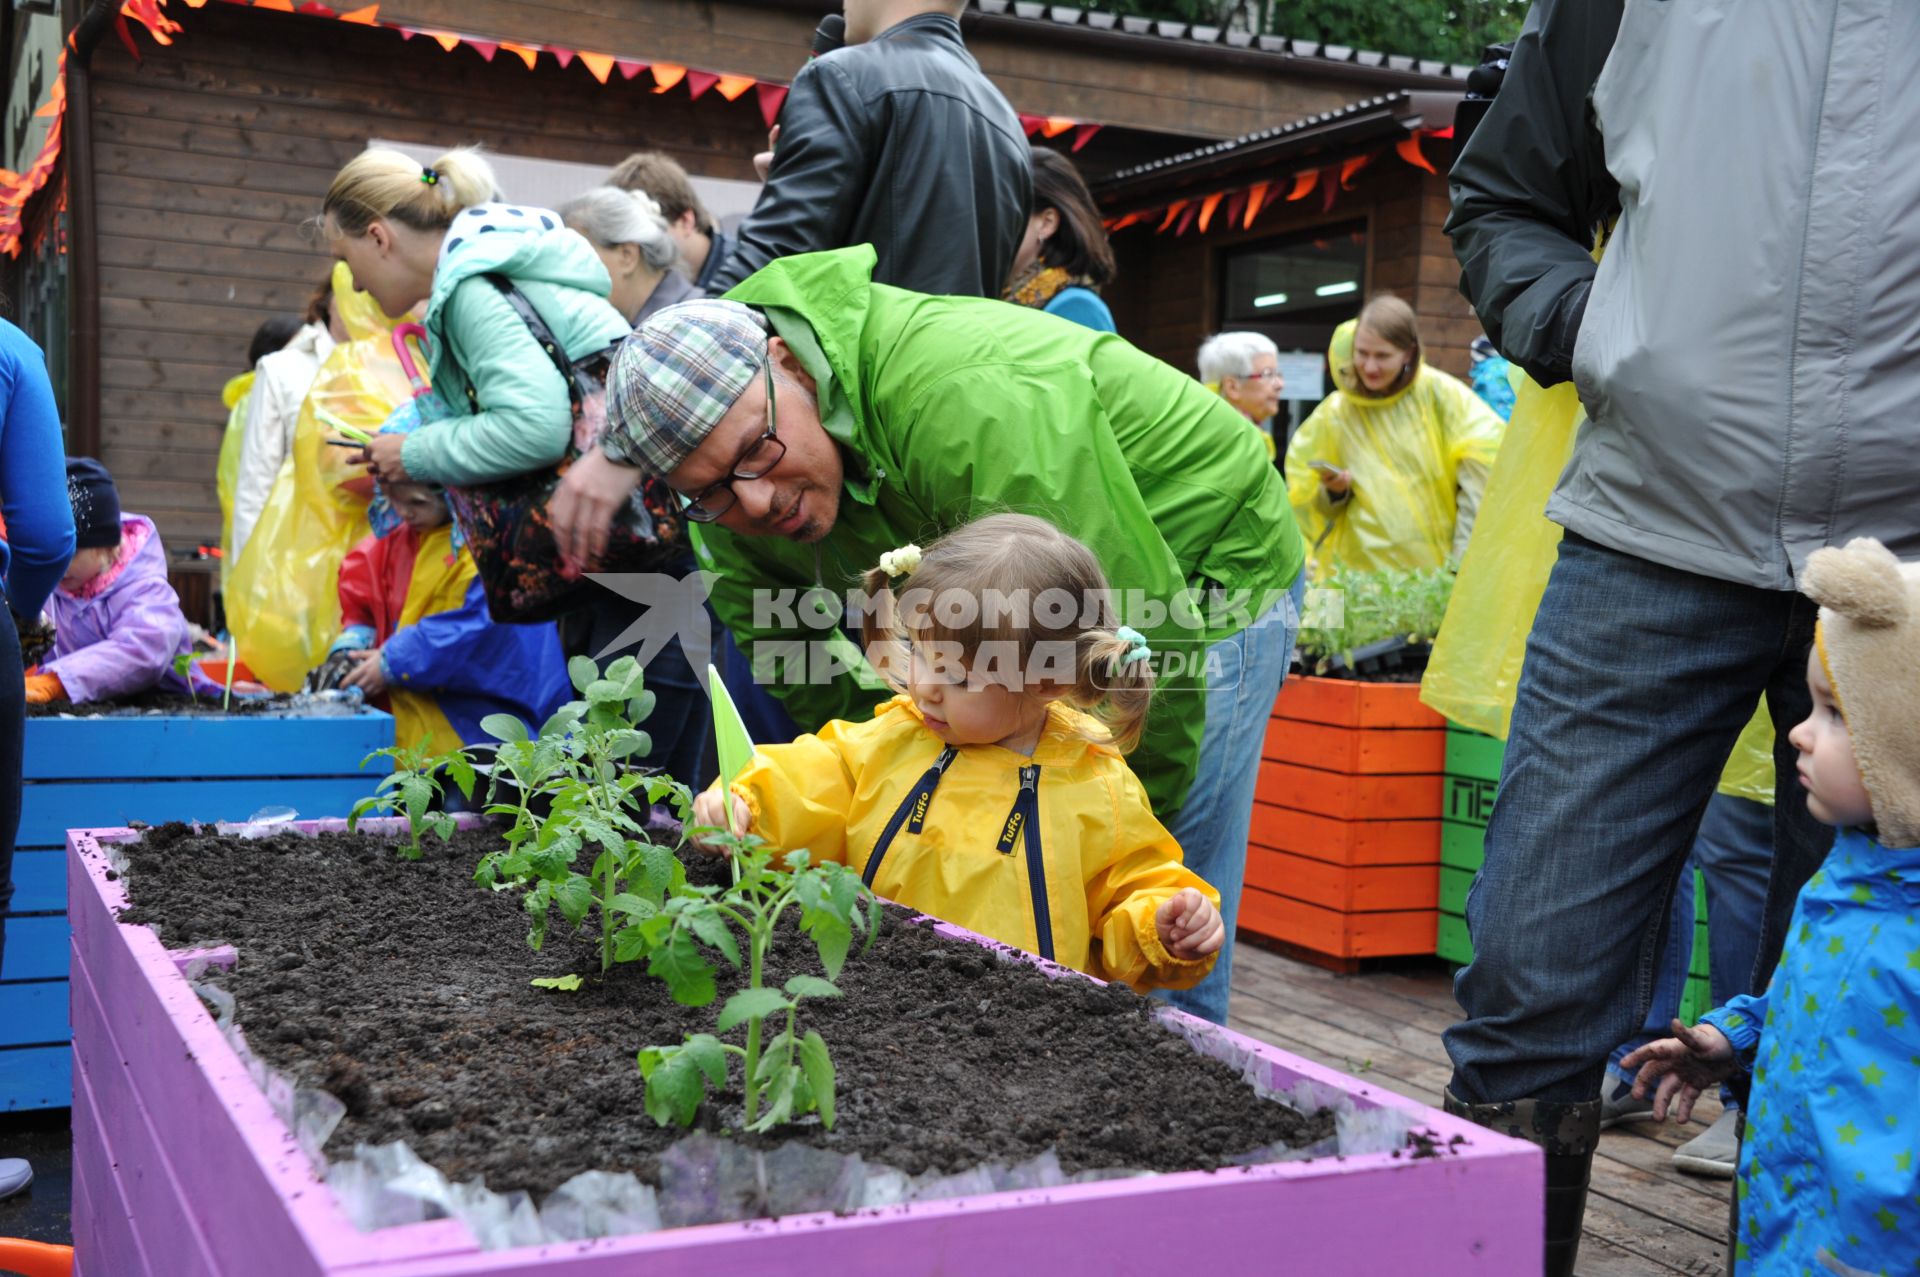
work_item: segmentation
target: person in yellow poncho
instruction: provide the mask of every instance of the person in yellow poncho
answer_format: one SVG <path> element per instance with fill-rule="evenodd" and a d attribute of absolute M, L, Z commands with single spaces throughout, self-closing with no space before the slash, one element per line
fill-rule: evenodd
<path fill-rule="evenodd" d="M 1289 494 L 1304 536 L 1311 546 L 1316 580 L 1333 570 L 1421 569 L 1446 565 L 1464 550 L 1505 427 L 1499 418 L 1465 383 L 1425 364 L 1414 311 L 1401 299 L 1385 294 L 1372 298 L 1357 318 L 1337 328 L 1328 355 L 1336 390 L 1303 423 L 1286 451 Z"/>
<path fill-rule="evenodd" d="M 555 624 L 501 624 L 490 619 L 475 566 L 440 488 L 416 483 L 381 484 L 368 513 L 373 532 L 347 555 L 339 570 L 340 636 L 308 682 L 311 688 L 357 687 L 371 703 L 394 714 L 396 743 L 435 755 L 494 739 L 480 725 L 490 714 L 512 714 L 532 733 L 564 702 L 570 686 Z M 404 434 L 419 426 L 418 412 L 410 402 L 397 410 L 382 432 Z"/>
<path fill-rule="evenodd" d="M 1121 757 L 1141 736 L 1153 684 L 1152 655 L 1139 633 L 1107 624 L 1112 608 L 1105 577 L 1090 550 L 1042 519 L 1004 513 L 966 524 L 925 550 L 903 546 L 867 574 L 866 645 L 876 668 L 907 689 L 861 723 L 835 721 L 788 744 L 761 747 L 733 784 L 730 814 L 717 785 L 695 801 L 695 823 L 759 835 L 780 849 L 803 849 L 857 869 L 877 894 L 1090 974 L 1140 987 L 1188 988 L 1208 974 L 1226 937 L 1215 890 L 1183 866 L 1181 849 L 1149 808 L 1144 789 Z M 1064 619 L 1050 615 L 1042 597 L 1060 591 L 1075 604 Z M 990 598 L 1013 604 L 994 613 Z"/>
<path fill-rule="evenodd" d="M 241 457 L 258 365 L 261 359 L 285 347 L 301 329 L 303 321 L 295 316 L 281 316 L 266 321 L 255 331 L 247 357 L 247 371 L 232 378 L 223 386 L 222 401 L 229 414 L 217 460 L 216 485 L 222 515 L 220 545 L 221 552 L 220 575 L 223 590 L 230 575 L 234 556 L 233 531 L 236 490 Z"/>
<path fill-rule="evenodd" d="M 336 591 L 338 568 L 347 551 L 370 532 L 366 513 L 374 482 L 364 469 L 352 463 L 358 449 L 332 446 L 342 425 L 368 432 L 376 431 L 396 406 L 411 397 L 411 388 L 391 344 L 394 321 L 383 314 L 369 295 L 358 291 L 343 263 L 334 272 L 333 308 L 349 339 L 331 349 L 302 404 L 291 448 L 265 509 L 241 551 L 228 583 L 227 612 L 239 659 L 266 685 L 281 692 L 298 689 L 340 631 Z"/>

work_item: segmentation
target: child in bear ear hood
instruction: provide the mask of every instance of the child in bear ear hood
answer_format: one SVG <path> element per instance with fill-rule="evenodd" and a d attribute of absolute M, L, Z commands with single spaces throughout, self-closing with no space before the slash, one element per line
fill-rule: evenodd
<path fill-rule="evenodd" d="M 1636 1095 L 1658 1086 L 1653 1114 L 1685 1121 L 1701 1088 L 1745 1068 L 1754 1078 L 1737 1175 L 1740 1209 L 1734 1261 L 1736 1276 L 1907 1271 L 1920 1246 L 1920 942 L 1920 564 L 1903 564 L 1877 541 L 1865 538 L 1809 555 L 1801 587 L 1822 608 L 1808 672 L 1814 711 L 1790 733 L 1811 815 L 1839 828 L 1832 852 L 1799 895 L 1782 958 L 1762 996 L 1738 996 L 1691 1028 L 1674 1021 L 1675 1037 L 1645 1045 L 1621 1062 L 1639 1068 Z"/>

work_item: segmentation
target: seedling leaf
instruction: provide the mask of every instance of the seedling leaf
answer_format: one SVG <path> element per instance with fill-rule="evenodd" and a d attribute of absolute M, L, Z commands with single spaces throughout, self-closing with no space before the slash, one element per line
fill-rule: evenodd
<path fill-rule="evenodd" d="M 532 987 L 570 992 L 580 990 L 582 983 L 582 977 L 576 973 L 555 977 L 545 977 L 535 978 L 530 981 Z"/>
<path fill-rule="evenodd" d="M 739 950 L 731 928 L 725 920 L 717 914 L 703 909 L 694 909 L 687 912 L 688 925 L 699 939 L 721 953 L 736 971 L 741 965 Z"/>
<path fill-rule="evenodd" d="M 581 925 L 594 902 L 593 885 L 587 878 L 579 875 L 571 875 L 559 885 L 553 891 L 554 900 L 569 923 L 575 926 Z"/>
<path fill-rule="evenodd" d="M 525 743 L 529 741 L 529 733 L 525 722 L 515 715 L 503 713 L 496 713 L 485 716 L 480 723 L 481 730 L 494 739 L 506 743 Z"/>
<path fill-rule="evenodd" d="M 827 980 L 805 974 L 798 974 L 789 979 L 784 986 L 786 993 L 794 998 L 813 997 L 840 997 L 843 993 L 836 985 Z"/>
<path fill-rule="evenodd" d="M 570 659 L 567 666 L 570 681 L 575 690 L 583 693 L 600 678 L 598 667 L 592 659 L 584 655 L 578 655 Z"/>
<path fill-rule="evenodd" d="M 731 996 L 724 1006 L 716 1023 L 716 1032 L 725 1033 L 750 1020 L 764 1018 L 789 1006 L 789 1001 L 780 991 L 763 987 L 742 989 Z"/>
<path fill-rule="evenodd" d="M 816 1107 L 826 1128 L 832 1130 L 835 1118 L 835 1075 L 826 1044 L 817 1031 L 808 1030 L 800 1045 L 799 1056 Z"/>

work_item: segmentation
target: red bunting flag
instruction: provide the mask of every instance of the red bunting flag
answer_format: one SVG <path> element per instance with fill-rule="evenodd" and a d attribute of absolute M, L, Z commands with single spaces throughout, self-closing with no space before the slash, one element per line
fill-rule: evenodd
<path fill-rule="evenodd" d="M 648 69 L 648 63 L 631 59 L 616 59 L 615 63 L 624 79 L 631 80 L 644 71 Z"/>
<path fill-rule="evenodd" d="M 1076 153 L 1084 147 L 1103 126 L 1096 123 L 1083 123 L 1076 126 L 1074 139 L 1069 150 Z"/>
<path fill-rule="evenodd" d="M 490 64 L 500 47 L 498 42 L 480 40 L 469 37 L 465 42 Z"/>
<path fill-rule="evenodd" d="M 1225 215 L 1225 226 L 1230 229 L 1239 223 L 1248 200 L 1249 191 L 1241 190 L 1233 193 L 1228 197 Z"/>
<path fill-rule="evenodd" d="M 1176 237 L 1184 235 L 1193 223 L 1199 209 L 1199 205 L 1189 203 L 1175 231 Z"/>
<path fill-rule="evenodd" d="M 562 69 L 568 67 L 574 59 L 575 51 L 555 46 L 547 46 L 549 52 L 554 55 Z"/>
<path fill-rule="evenodd" d="M 770 130 L 774 125 L 788 92 L 788 86 L 765 82 L 761 82 L 755 87 L 763 119 Z"/>
<path fill-rule="evenodd" d="M 1030 137 L 1040 130 L 1046 123 L 1044 117 L 1020 113 L 1018 119 L 1026 135 Z"/>
<path fill-rule="evenodd" d="M 690 99 L 696 100 L 717 83 L 719 78 L 716 74 L 704 71 L 689 69 L 686 73 L 684 81 L 688 84 Z"/>

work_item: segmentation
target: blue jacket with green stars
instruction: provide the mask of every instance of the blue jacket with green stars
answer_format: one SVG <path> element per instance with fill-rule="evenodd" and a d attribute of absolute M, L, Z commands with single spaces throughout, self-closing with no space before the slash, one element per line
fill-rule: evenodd
<path fill-rule="evenodd" d="M 1920 970 L 1920 848 L 1889 849 L 1857 830 L 1842 830 L 1826 863 L 1800 893 L 1785 952 L 1763 996 L 1739 996 L 1704 1018 L 1725 1033 L 1755 1077 L 1736 1185 L 1742 1200 L 1734 1265 L 1737 1277 L 1910 1273 L 1920 1255 Z"/>

